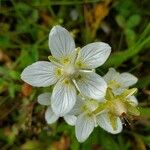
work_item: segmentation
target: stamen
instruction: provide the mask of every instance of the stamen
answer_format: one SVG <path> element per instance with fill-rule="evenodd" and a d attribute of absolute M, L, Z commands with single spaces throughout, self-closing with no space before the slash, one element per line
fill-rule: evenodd
<path fill-rule="evenodd" d="M 55 71 L 55 72 L 57 76 L 61 76 L 62 74 L 62 70 L 59 68 L 58 67 Z"/>
<path fill-rule="evenodd" d="M 88 73 L 93 72 L 93 70 L 81 70 L 78 72 Z"/>
<path fill-rule="evenodd" d="M 127 126 L 131 127 L 130 118 L 129 117 L 126 113 L 122 113 L 120 117 L 120 118 L 125 126 Z"/>
<path fill-rule="evenodd" d="M 79 88 L 77 84 L 75 79 L 72 79 L 73 82 L 75 86 L 82 96 L 84 97 L 82 94 L 82 93 Z"/>
<path fill-rule="evenodd" d="M 84 66 L 84 65 L 81 60 L 78 60 L 75 65 L 76 65 L 77 68 L 83 68 Z"/>
<path fill-rule="evenodd" d="M 70 57 L 66 57 L 62 58 L 60 62 L 65 65 L 70 63 L 71 59 L 70 61 Z"/>
<path fill-rule="evenodd" d="M 49 57 L 48 55 L 48 58 L 51 62 L 52 63 L 57 66 L 59 67 L 63 67 L 62 66 L 57 59 L 50 55 Z"/>
<path fill-rule="evenodd" d="M 71 64 L 75 64 L 75 62 L 81 49 L 80 47 L 77 47 L 73 53 L 72 52 L 71 59 L 72 57 L 71 61 Z"/>

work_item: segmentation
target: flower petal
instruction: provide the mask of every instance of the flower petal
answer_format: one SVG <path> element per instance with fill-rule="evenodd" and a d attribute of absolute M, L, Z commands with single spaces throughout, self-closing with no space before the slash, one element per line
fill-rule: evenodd
<path fill-rule="evenodd" d="M 71 115 L 78 115 L 82 113 L 83 113 L 83 109 L 82 108 L 84 101 L 85 100 L 82 100 L 78 95 L 77 98 L 76 102 L 74 106 L 69 113 Z"/>
<path fill-rule="evenodd" d="M 122 123 L 119 117 L 117 117 L 117 119 L 116 130 L 114 130 L 108 117 L 108 113 L 103 113 L 97 116 L 97 122 L 99 126 L 108 132 L 113 133 L 111 134 L 116 134 L 121 132 L 123 127 L 122 124 Z"/>
<path fill-rule="evenodd" d="M 40 61 L 36 62 L 30 65 L 24 69 L 21 75 L 21 79 L 29 84 L 33 86 L 40 87 L 44 87 L 54 84 L 58 79 L 56 75 L 55 74 L 55 70 L 56 68 L 52 63 L 44 61 Z"/>
<path fill-rule="evenodd" d="M 71 54 L 75 49 L 75 44 L 73 39 L 69 32 L 64 28 L 58 25 L 54 26 L 50 32 L 49 37 L 49 47 L 53 56 L 58 59 L 61 57 L 65 57 L 67 54 L 67 56 Z"/>
<path fill-rule="evenodd" d="M 107 44 L 102 42 L 94 42 L 96 43 L 92 43 L 87 45 L 83 47 L 79 53 L 79 55 L 78 55 L 76 63 L 78 64 L 80 62 L 82 70 L 83 69 L 91 69 L 96 68 L 100 66 L 105 63 L 105 62 L 109 56 L 111 51 L 111 47 Z"/>
<path fill-rule="evenodd" d="M 44 94 L 40 94 L 38 97 L 38 100 L 37 100 L 39 104 L 44 105 L 50 105 L 51 103 L 51 93 L 42 93 Z"/>
<path fill-rule="evenodd" d="M 64 119 L 69 125 L 74 126 L 76 122 L 77 118 L 76 116 L 72 115 L 66 115 L 65 114 Z"/>
<path fill-rule="evenodd" d="M 104 78 L 104 79 L 107 83 L 113 80 L 116 81 L 120 75 L 120 73 L 119 73 L 113 68 L 109 68 L 109 70 L 105 75 L 103 78 Z"/>
<path fill-rule="evenodd" d="M 60 116 L 62 116 L 69 112 L 73 107 L 75 103 L 76 99 L 76 90 L 74 85 L 69 80 L 65 79 L 60 81 L 55 85 L 55 86 L 52 93 L 52 98 L 51 102 L 52 108 L 55 113 Z"/>
<path fill-rule="evenodd" d="M 57 121 L 59 117 L 53 112 L 51 106 L 49 106 L 46 111 L 45 114 L 45 118 L 48 124 L 51 124 Z"/>
<path fill-rule="evenodd" d="M 136 97 L 134 96 L 130 96 L 129 99 L 129 101 L 133 103 L 135 107 L 136 106 L 138 105 L 138 101 Z"/>
<path fill-rule="evenodd" d="M 91 98 L 100 100 L 105 96 L 107 85 L 103 78 L 96 74 L 97 73 L 91 72 L 80 72 L 79 76 L 77 77 L 76 82 L 82 94 L 88 97 L 92 97 Z"/>
<path fill-rule="evenodd" d="M 128 87 L 133 85 L 138 81 L 137 77 L 136 77 L 133 75 L 129 73 L 124 72 L 126 73 L 122 73 L 121 72 L 120 77 L 117 81 L 123 85 L 124 87 Z"/>
<path fill-rule="evenodd" d="M 93 117 L 89 117 L 89 116 L 85 114 L 81 114 L 77 119 L 75 127 L 75 131 L 77 139 L 79 142 L 84 142 L 89 136 L 92 132 L 95 126 L 95 123 Z"/>

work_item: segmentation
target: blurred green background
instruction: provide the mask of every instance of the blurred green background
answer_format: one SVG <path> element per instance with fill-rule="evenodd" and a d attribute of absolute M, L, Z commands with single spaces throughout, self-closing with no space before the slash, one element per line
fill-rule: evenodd
<path fill-rule="evenodd" d="M 149 0 L 0 0 L 0 150 L 82 150 L 143 150 L 150 149 L 150 90 L 148 86 L 150 87 L 150 7 Z M 20 80 L 20 74 L 25 67 L 38 60 L 47 60 L 50 53 L 48 46 L 48 35 L 51 28 L 56 24 L 60 24 L 70 31 L 75 39 L 77 47 L 81 47 L 91 42 L 98 41 L 102 41 L 110 44 L 112 48 L 112 53 L 108 61 L 101 67 L 97 69 L 97 73 L 104 75 L 111 66 L 116 68 L 119 72 L 130 72 L 139 78 L 138 82 L 135 86 L 139 89 L 137 96 L 141 113 L 139 117 L 133 117 L 129 125 L 124 126 L 124 130 L 121 134 L 115 135 L 109 134 L 98 127 L 94 131 L 88 140 L 81 144 L 77 142 L 74 131 L 74 127 L 68 126 L 62 118 L 56 123 L 52 125 L 47 125 L 44 119 L 44 115 L 45 107 L 37 104 L 37 96 L 44 91 L 50 91 L 52 88 L 34 88 Z"/>

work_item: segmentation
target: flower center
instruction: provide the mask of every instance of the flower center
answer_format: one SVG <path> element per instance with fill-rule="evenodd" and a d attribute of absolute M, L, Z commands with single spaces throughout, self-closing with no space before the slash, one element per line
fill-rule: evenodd
<path fill-rule="evenodd" d="M 127 110 L 124 104 L 122 104 L 124 103 L 119 100 L 113 100 L 112 104 L 110 104 L 110 112 L 116 115 L 117 116 L 121 116 L 122 114 L 126 114 L 127 112 Z"/>
<path fill-rule="evenodd" d="M 72 65 L 66 65 L 63 69 L 63 74 L 68 77 L 72 77 L 76 72 L 76 70 L 74 66 Z"/>

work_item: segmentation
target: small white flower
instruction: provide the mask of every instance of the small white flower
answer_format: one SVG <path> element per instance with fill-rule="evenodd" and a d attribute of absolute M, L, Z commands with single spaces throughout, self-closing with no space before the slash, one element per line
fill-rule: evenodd
<path fill-rule="evenodd" d="M 59 116 L 54 113 L 51 107 L 51 93 L 42 93 L 44 94 L 40 94 L 38 97 L 38 102 L 39 104 L 47 106 L 47 109 L 45 113 L 45 119 L 48 124 L 51 124 L 55 122 L 59 119 Z M 73 126 L 74 124 L 75 126 L 76 120 L 76 116 L 72 115 L 68 113 L 69 114 L 67 114 L 64 116 L 63 117 L 64 119 L 68 124 Z"/>
<path fill-rule="evenodd" d="M 107 82 L 108 88 L 111 88 L 114 94 L 117 95 L 121 94 L 124 90 L 133 85 L 138 81 L 137 77 L 136 77 L 133 75 L 127 72 L 121 73 L 117 72 L 114 68 L 109 68 L 109 70 L 105 76 L 103 77 L 106 82 Z M 137 105 L 138 105 L 138 101 L 135 96 L 131 96 L 130 99 L 132 101 Z"/>
<path fill-rule="evenodd" d="M 97 125 L 97 116 L 100 115 L 95 113 L 97 112 L 95 112 L 99 106 L 100 104 L 101 103 L 97 100 L 81 97 L 78 96 L 77 99 L 76 103 L 71 112 L 73 113 L 71 114 L 77 116 L 77 118 L 75 126 L 75 133 L 78 141 L 80 142 L 84 142 L 90 135 L 94 129 Z"/>
<path fill-rule="evenodd" d="M 122 124 L 122 120 L 123 120 L 127 121 L 129 116 L 138 116 L 140 113 L 137 107 L 136 108 L 137 104 L 134 99 L 132 95 L 138 90 L 134 88 L 132 89 L 127 89 L 122 92 L 122 94 L 118 95 L 114 95 L 112 89 L 108 88 L 106 93 L 105 100 L 105 104 L 104 102 L 105 107 L 104 111 L 99 115 L 97 117 L 97 122 L 101 128 L 102 128 L 108 132 L 114 134 L 120 133 L 122 131 L 123 127 L 122 125 L 124 122 Z"/>
<path fill-rule="evenodd" d="M 117 72 L 114 68 L 109 68 L 109 70 L 105 76 L 103 77 L 105 81 L 106 81 L 109 88 L 111 88 L 116 95 L 121 93 L 124 90 L 130 86 L 134 85 L 138 80 L 135 76 L 127 72 L 121 73 Z"/>
<path fill-rule="evenodd" d="M 131 74 L 126 72 L 124 73 L 115 72 L 117 71 L 113 68 L 110 68 L 107 74 L 103 77 L 107 83 L 108 86 L 107 91 L 105 97 L 105 109 L 104 113 L 102 113 L 97 117 L 97 121 L 100 127 L 101 127 L 108 132 L 113 133 L 111 134 L 116 134 L 121 132 L 123 127 L 121 119 L 126 119 L 127 115 L 139 115 L 139 112 L 137 108 L 136 107 L 138 104 L 138 102 L 135 96 L 133 95 L 136 91 L 136 89 L 128 89 L 129 87 L 136 83 L 138 79 L 134 76 Z"/>
<path fill-rule="evenodd" d="M 107 85 L 103 78 L 98 75 L 91 70 L 102 65 L 107 59 L 110 54 L 111 50 L 110 46 L 108 44 L 101 42 L 97 42 L 89 44 L 85 46 L 80 50 L 75 48 L 75 44 L 73 39 L 69 33 L 66 29 L 62 27 L 57 25 L 52 28 L 49 35 L 49 47 L 51 51 L 52 56 L 48 58 L 52 61 L 51 62 L 39 61 L 25 68 L 21 75 L 22 80 L 33 86 L 40 87 L 44 87 L 52 85 L 56 83 L 53 90 L 52 95 L 51 103 L 53 111 L 58 115 L 62 116 L 70 111 L 73 107 L 75 103 L 76 99 L 76 88 L 84 95 L 96 99 L 100 99 L 104 96 L 106 91 Z"/>

